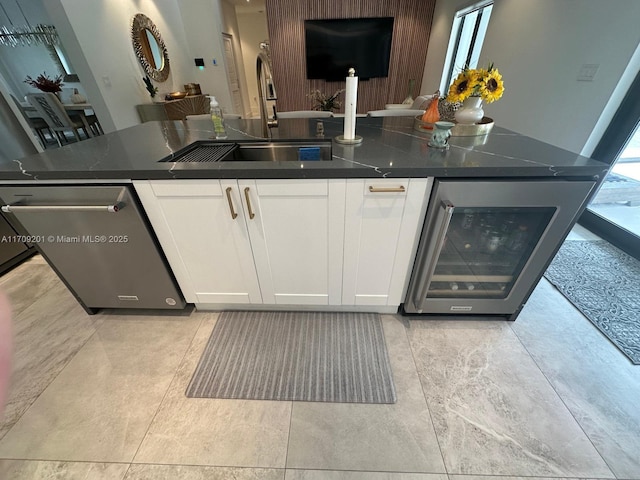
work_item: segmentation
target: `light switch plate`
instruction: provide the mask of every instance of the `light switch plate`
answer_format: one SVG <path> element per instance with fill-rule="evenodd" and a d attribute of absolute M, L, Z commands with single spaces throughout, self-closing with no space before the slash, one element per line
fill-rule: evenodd
<path fill-rule="evenodd" d="M 592 81 L 599 68 L 599 64 L 583 64 L 580 69 L 577 78 L 578 81 Z"/>

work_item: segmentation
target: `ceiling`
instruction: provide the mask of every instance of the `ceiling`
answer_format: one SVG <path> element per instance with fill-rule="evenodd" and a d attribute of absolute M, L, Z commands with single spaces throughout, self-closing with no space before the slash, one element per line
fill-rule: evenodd
<path fill-rule="evenodd" d="M 239 13 L 259 12 L 260 11 L 264 12 L 266 7 L 265 6 L 265 0 L 224 0 L 232 4 L 236 7 L 236 11 Z"/>

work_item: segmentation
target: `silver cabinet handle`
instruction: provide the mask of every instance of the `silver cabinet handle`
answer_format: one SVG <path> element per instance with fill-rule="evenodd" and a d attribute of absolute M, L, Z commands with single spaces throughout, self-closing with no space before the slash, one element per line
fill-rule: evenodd
<path fill-rule="evenodd" d="M 441 204 L 440 220 L 436 225 L 437 232 L 433 243 L 435 247 L 432 251 L 432 255 L 425 271 L 420 276 L 419 288 L 416 289 L 416 295 L 413 300 L 415 305 L 421 310 L 427 294 L 436 266 L 438 260 L 445 243 L 447 231 L 455 208 L 450 202 L 444 201 Z"/>
<path fill-rule="evenodd" d="M 8 213 L 31 212 L 45 212 L 68 211 L 99 211 L 112 213 L 116 213 L 125 206 L 122 202 L 117 204 L 109 205 L 5 205 L 1 207 L 2 212 Z"/>

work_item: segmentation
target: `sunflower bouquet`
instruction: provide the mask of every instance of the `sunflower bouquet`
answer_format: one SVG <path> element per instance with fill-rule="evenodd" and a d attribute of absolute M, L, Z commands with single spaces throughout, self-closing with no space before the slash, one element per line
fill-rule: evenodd
<path fill-rule="evenodd" d="M 502 77 L 497 68 L 491 63 L 487 69 L 470 69 L 466 66 L 450 86 L 447 98 L 448 102 L 461 102 L 467 98 L 472 97 L 481 97 L 485 102 L 490 103 L 498 100 L 502 97 L 504 90 L 504 86 Z"/>

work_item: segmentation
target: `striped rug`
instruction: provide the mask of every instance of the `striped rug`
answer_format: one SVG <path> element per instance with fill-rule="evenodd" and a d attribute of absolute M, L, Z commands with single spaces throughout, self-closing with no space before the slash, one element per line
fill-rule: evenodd
<path fill-rule="evenodd" d="M 378 314 L 364 313 L 302 312 L 223 312 L 217 322 L 186 392 L 187 397 L 275 400 L 353 403 L 395 403 L 396 397 L 381 321 Z"/>

